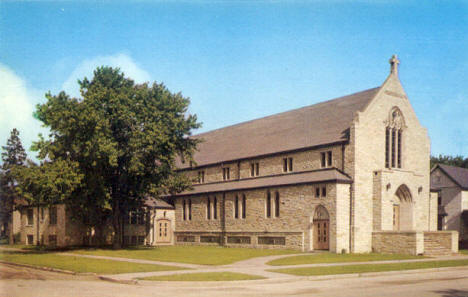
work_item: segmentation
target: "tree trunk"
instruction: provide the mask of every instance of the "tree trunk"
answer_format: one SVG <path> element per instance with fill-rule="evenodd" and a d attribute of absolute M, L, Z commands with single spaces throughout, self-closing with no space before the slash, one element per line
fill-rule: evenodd
<path fill-rule="evenodd" d="M 39 217 L 39 207 L 36 207 L 36 224 L 37 222 L 36 229 L 36 233 L 37 241 L 36 239 L 37 246 L 40 246 L 41 245 L 40 238 L 40 226 L 39 222 L 40 224 Z"/>
<path fill-rule="evenodd" d="M 120 206 L 118 202 L 114 202 L 113 213 L 113 224 L 114 232 L 113 245 L 113 249 L 120 249 L 122 246 L 122 232 L 121 215 Z"/>
<path fill-rule="evenodd" d="M 14 233 L 13 224 L 13 213 L 10 213 L 10 215 L 8 221 L 8 226 L 9 240 L 9 244 L 15 244 L 14 240 L 14 236 L 13 231 Z"/>

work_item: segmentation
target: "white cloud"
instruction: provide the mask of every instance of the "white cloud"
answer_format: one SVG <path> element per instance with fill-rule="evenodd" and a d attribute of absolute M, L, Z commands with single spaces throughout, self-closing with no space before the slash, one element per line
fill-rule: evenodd
<path fill-rule="evenodd" d="M 87 59 L 83 61 L 73 70 L 71 74 L 66 80 L 62 86 L 62 89 L 70 95 L 76 97 L 80 97 L 79 88 L 77 81 L 86 77 L 90 80 L 93 76 L 93 71 L 100 66 L 105 66 L 118 67 L 124 72 L 125 76 L 130 78 L 139 83 L 150 81 L 150 74 L 136 64 L 132 58 L 125 54 L 120 53 L 112 56 L 99 56 L 91 59 Z"/>
<path fill-rule="evenodd" d="M 48 132 L 47 128 L 40 127 L 42 123 L 33 117 L 33 113 L 35 109 L 35 105 L 43 100 L 45 92 L 26 86 L 26 81 L 20 77 L 12 70 L 6 66 L 0 63 L 0 147 L 5 145 L 12 129 L 17 128 L 20 132 L 20 137 L 24 147 L 27 151 L 31 146 L 32 142 L 38 139 L 38 134 L 41 133 L 46 136 Z M 150 75 L 136 64 L 130 56 L 123 54 L 117 54 L 110 56 L 100 56 L 82 61 L 71 73 L 62 86 L 62 90 L 75 97 L 80 96 L 77 80 L 82 79 L 86 76 L 90 79 L 93 77 L 93 71 L 99 66 L 108 65 L 106 66 L 118 67 L 124 72 L 127 77 L 131 78 L 138 83 L 150 81 Z M 28 156 L 34 158 L 36 154 L 28 151 Z"/>
<path fill-rule="evenodd" d="M 5 146 L 13 128 L 17 128 L 20 132 L 20 136 L 24 149 L 29 150 L 33 140 L 37 140 L 37 134 L 46 132 L 45 128 L 41 128 L 41 124 L 38 120 L 34 119 L 33 114 L 36 104 L 42 96 L 39 90 L 27 89 L 25 81 L 17 75 L 5 65 L 0 64 L 0 104 L 1 108 L 0 117 L 0 145 Z M 34 157 L 34 155 L 28 152 L 29 157 Z"/>

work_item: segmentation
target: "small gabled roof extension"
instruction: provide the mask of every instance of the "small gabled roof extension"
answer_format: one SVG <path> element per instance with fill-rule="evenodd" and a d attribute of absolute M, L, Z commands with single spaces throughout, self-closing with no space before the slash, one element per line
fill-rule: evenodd
<path fill-rule="evenodd" d="M 145 206 L 157 209 L 175 209 L 175 207 L 167 202 L 160 198 L 155 198 L 148 195 L 148 196 L 145 197 L 145 203 L 144 201 Z"/>
<path fill-rule="evenodd" d="M 193 136 L 193 138 L 204 140 L 198 146 L 198 151 L 193 155 L 198 166 L 213 164 L 255 157 L 325 145 L 344 142 L 349 140 L 348 130 L 357 111 L 362 111 L 374 97 L 381 88 L 378 87 L 328 101 L 242 123 Z M 189 162 L 179 163 L 178 167 L 182 169 L 190 166 Z"/>

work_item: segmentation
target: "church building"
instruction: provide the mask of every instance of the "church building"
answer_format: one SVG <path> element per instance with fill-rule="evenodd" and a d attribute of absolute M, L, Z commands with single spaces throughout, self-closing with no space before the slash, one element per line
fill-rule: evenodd
<path fill-rule="evenodd" d="M 436 252 L 452 252 L 456 250 L 457 232 L 437 232 L 437 197 L 430 194 L 430 140 L 426 129 L 421 125 L 400 82 L 398 75 L 399 60 L 394 55 L 390 60 L 390 74 L 381 86 L 320 103 L 200 134 L 193 137 L 202 139 L 194 156 L 195 162 L 180 162 L 179 169 L 195 181 L 192 189 L 171 197 L 175 207 L 175 244 L 203 244 L 266 248 L 291 248 L 304 251 L 327 250 L 338 253 L 347 252 L 388 252 L 418 254 Z"/>
<path fill-rule="evenodd" d="M 430 140 L 426 129 L 421 125 L 400 82 L 398 75 L 399 60 L 394 55 L 390 60 L 390 74 L 381 86 L 331 100 L 192 136 L 201 140 L 193 162 L 178 162 L 179 171 L 193 180 L 193 188 L 171 196 L 148 199 L 143 209 L 131 213 L 124 223 L 123 242 L 127 245 L 217 245 L 239 247 L 296 249 L 302 251 L 328 250 L 337 253 L 377 252 L 411 254 L 445 254 L 458 251 L 458 231 L 437 231 L 438 204 L 436 191 L 430 191 Z M 98 232 L 68 222 L 65 206 L 56 206 L 45 212 L 41 209 L 24 208 L 15 214 L 15 233 L 21 243 L 65 246 L 70 245 L 111 243 L 113 231 L 110 223 Z"/>

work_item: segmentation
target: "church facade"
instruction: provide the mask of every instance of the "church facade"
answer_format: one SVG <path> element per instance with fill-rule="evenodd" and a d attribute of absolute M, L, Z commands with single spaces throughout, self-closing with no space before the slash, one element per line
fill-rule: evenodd
<path fill-rule="evenodd" d="M 430 141 L 426 128 L 422 127 L 399 80 L 398 73 L 398 60 L 395 56 L 390 61 L 391 71 L 382 86 L 325 102 L 227 127 L 194 136 L 203 140 L 194 157 L 195 163 L 179 163 L 180 170 L 196 181 L 192 189 L 171 197 L 175 207 L 175 238 L 177 244 L 219 244 L 229 246 L 268 248 L 292 248 L 305 251 L 328 250 L 335 252 L 398 252 L 418 254 L 430 251 L 427 243 L 442 239 L 450 243 L 444 249 L 449 252 L 455 250 L 456 232 L 437 232 L 437 198 L 430 194 Z"/>

